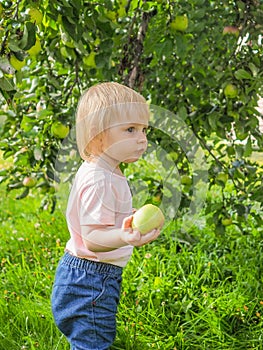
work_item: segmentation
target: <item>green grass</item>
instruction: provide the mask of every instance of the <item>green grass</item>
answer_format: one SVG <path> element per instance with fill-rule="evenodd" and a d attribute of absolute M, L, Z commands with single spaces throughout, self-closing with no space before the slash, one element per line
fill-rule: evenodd
<path fill-rule="evenodd" d="M 183 237 L 177 223 L 172 223 L 164 231 L 156 242 L 135 250 L 132 258 L 124 272 L 122 295 L 118 315 L 118 331 L 113 350 L 143 350 L 150 349 L 173 350 L 221 350 L 262 349 L 263 333 L 263 307 L 262 268 L 263 264 L 262 245 L 262 228 L 252 228 L 252 235 L 242 236 L 230 226 L 224 238 L 215 236 L 213 228 L 198 229 L 192 230 L 191 234 L 195 239 L 195 243 L 189 244 L 177 238 Z M 12 193 L 6 196 L 3 185 L 0 189 L 0 208 L 1 231 L 0 260 L 1 264 L 0 307 L 0 350 L 38 349 L 43 350 L 69 350 L 67 342 L 54 325 L 50 308 L 50 294 L 56 266 L 68 237 L 65 218 L 58 208 L 53 215 L 38 210 L 40 198 L 31 196 L 21 201 L 16 201 Z"/>

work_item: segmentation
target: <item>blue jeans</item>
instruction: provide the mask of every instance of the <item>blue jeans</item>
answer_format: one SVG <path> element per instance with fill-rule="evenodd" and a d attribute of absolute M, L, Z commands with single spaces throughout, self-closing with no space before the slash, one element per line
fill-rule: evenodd
<path fill-rule="evenodd" d="M 116 314 L 119 301 L 122 276 L 122 268 L 117 266 L 88 260 L 75 257 L 66 252 L 58 265 L 52 293 L 52 311 L 56 324 L 60 330 L 67 338 L 70 344 L 72 350 L 104 350 L 108 349 L 115 339 L 116 331 Z"/>

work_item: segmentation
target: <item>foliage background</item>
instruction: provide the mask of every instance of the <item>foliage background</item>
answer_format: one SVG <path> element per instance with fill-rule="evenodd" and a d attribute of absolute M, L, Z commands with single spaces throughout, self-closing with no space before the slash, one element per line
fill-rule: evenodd
<path fill-rule="evenodd" d="M 182 219 L 192 200 L 196 183 L 188 156 L 171 135 L 154 128 L 149 132 L 149 141 L 163 149 L 171 165 L 176 167 L 178 174 L 173 185 L 180 190 L 181 197 L 175 219 L 165 230 L 160 242 L 136 252 L 128 269 L 119 318 L 119 332 L 115 348 L 206 349 L 260 349 L 262 341 L 262 299 L 261 256 L 263 188 L 262 173 L 262 135 L 259 128 L 259 113 L 257 108 L 262 91 L 262 61 L 263 3 L 258 0 L 219 1 L 197 0 L 182 1 L 104 0 L 96 1 L 0 0 L 0 97 L 1 155 L 4 161 L 0 171 L 1 193 L 1 219 L 3 226 L 1 233 L 1 333 L 0 349 L 65 348 L 66 344 L 54 327 L 48 301 L 54 270 L 68 236 L 63 217 L 55 206 L 57 199 L 56 189 L 63 172 L 71 179 L 78 164 L 73 151 L 66 162 L 58 159 L 58 155 L 76 148 L 71 134 L 64 140 L 52 133 L 52 126 L 59 122 L 74 129 L 74 114 L 79 96 L 88 87 L 98 82 L 112 80 L 126 84 L 142 93 L 152 104 L 170 111 L 171 118 L 166 121 L 165 129 L 173 128 L 177 120 L 184 121 L 205 154 L 208 174 L 207 184 L 209 189 L 205 204 L 200 213 L 202 220 L 186 234 L 182 229 Z M 124 170 L 130 181 L 135 183 L 141 179 L 148 185 L 149 199 L 158 205 L 166 199 L 158 166 L 164 159 L 157 154 L 151 169 L 146 159 Z M 174 18 L 187 15 L 188 25 L 186 31 L 174 30 Z M 229 84 L 235 85 L 237 93 L 230 97 L 225 95 L 225 87 Z M 22 184 L 25 177 L 37 179 L 32 189 Z M 226 27 L 235 28 L 234 33 L 223 34 Z M 38 212 L 39 206 L 50 211 Z M 133 284 L 128 278 L 135 275 Z"/>
<path fill-rule="evenodd" d="M 251 156 L 255 150 L 262 159 L 262 135 L 260 131 L 257 107 L 262 87 L 262 48 L 263 4 L 258 0 L 240 1 L 210 1 L 206 0 L 176 1 L 82 1 L 2 1 L 0 9 L 1 13 L 0 88 L 2 95 L 2 107 L 1 148 L 4 152 L 4 158 L 13 157 L 14 167 L 1 173 L 1 180 L 6 182 L 8 190 L 22 188 L 17 197 L 22 198 L 29 194 L 29 189 L 24 187 L 22 181 L 26 175 L 37 179 L 37 187 L 47 194 L 42 207 L 54 208 L 56 198 L 52 181 L 60 181 L 54 170 L 61 139 L 52 134 L 52 126 L 58 121 L 73 128 L 75 111 L 78 99 L 83 90 L 94 83 L 111 80 L 122 82 L 139 91 L 155 105 L 165 108 L 175 115 L 166 121 L 167 127 L 177 118 L 184 121 L 196 138 L 205 153 L 209 171 L 209 187 L 221 186 L 221 195 L 214 204 L 212 199 L 207 202 L 207 213 L 213 213 L 212 220 L 217 222 L 216 229 L 222 233 L 225 228 L 221 221 L 230 217 L 242 231 L 246 231 L 246 217 L 251 214 L 260 226 L 263 221 L 255 208 L 262 205 L 262 167 Z M 148 138 L 173 156 L 180 177 L 190 176 L 193 185 L 194 177 L 185 152 L 172 140 L 171 135 L 164 135 L 158 130 L 152 130 Z M 181 205 L 178 212 L 180 217 L 191 201 L 193 186 L 183 184 Z M 176 30 L 173 25 L 177 16 L 187 16 L 188 26 L 185 30 Z M 153 175 L 150 197 L 163 193 L 161 184 Z M 227 97 L 223 90 L 229 84 L 235 85 L 237 93 Z M 25 66 L 16 70 L 12 65 L 12 56 Z M 68 164 L 56 162 L 59 168 L 65 170 Z M 227 196 L 226 185 L 231 187 L 231 196 Z M 224 30 L 230 26 L 234 31 L 225 34 Z M 38 43 L 38 47 L 33 54 L 29 51 Z"/>

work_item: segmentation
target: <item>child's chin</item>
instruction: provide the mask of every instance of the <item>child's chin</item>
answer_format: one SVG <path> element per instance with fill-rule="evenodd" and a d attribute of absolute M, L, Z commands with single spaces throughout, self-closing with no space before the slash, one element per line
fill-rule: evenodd
<path fill-rule="evenodd" d="M 130 158 L 123 161 L 123 163 L 132 163 L 137 161 L 140 157 L 133 157 L 135 158 Z"/>

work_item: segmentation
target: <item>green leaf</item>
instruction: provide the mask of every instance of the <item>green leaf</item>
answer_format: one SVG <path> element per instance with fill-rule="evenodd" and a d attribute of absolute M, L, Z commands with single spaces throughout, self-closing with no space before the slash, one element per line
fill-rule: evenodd
<path fill-rule="evenodd" d="M 178 56 L 179 57 L 182 59 L 185 57 L 188 49 L 188 43 L 186 39 L 186 36 L 180 33 L 176 35 L 176 49 L 177 47 L 176 53 Z"/>
<path fill-rule="evenodd" d="M 187 110 L 185 106 L 181 106 L 178 110 L 178 115 L 180 119 L 184 120 L 186 119 L 188 115 Z"/>
<path fill-rule="evenodd" d="M 27 196 L 29 193 L 29 189 L 27 186 L 24 191 L 19 195 L 16 196 L 16 199 L 19 200 L 23 199 L 23 198 L 27 197 Z"/>
<path fill-rule="evenodd" d="M 113 44 L 113 40 L 111 38 L 107 38 L 109 39 L 103 40 L 100 44 L 100 50 L 107 51 L 111 51 L 112 49 Z"/>
<path fill-rule="evenodd" d="M 65 30 L 70 36 L 71 38 L 75 40 L 76 35 L 75 26 L 75 25 L 70 22 L 67 17 L 63 16 L 62 18 L 62 22 Z"/>
<path fill-rule="evenodd" d="M 14 52 L 20 52 L 21 50 L 21 49 L 18 42 L 16 42 L 18 41 L 14 39 L 14 40 L 11 39 L 8 44 L 9 49 Z"/>
<path fill-rule="evenodd" d="M 221 130 L 222 127 L 222 124 L 220 122 L 218 118 L 219 118 L 218 114 L 216 113 L 210 113 L 208 116 L 208 121 L 210 126 L 214 131 L 217 130 L 218 126 Z"/>
<path fill-rule="evenodd" d="M 253 77 L 256 77 L 258 73 L 259 69 L 251 62 L 249 62 L 248 65 L 253 75 Z"/>
<path fill-rule="evenodd" d="M 246 144 L 244 146 L 244 157 L 247 157 L 251 155 L 253 150 L 252 145 L 251 137 L 248 137 Z"/>
<path fill-rule="evenodd" d="M 36 41 L 36 25 L 31 22 L 27 22 L 25 25 L 24 29 L 23 36 L 19 44 L 20 48 L 24 50 L 28 50 L 33 46 L 35 45 Z"/>
<path fill-rule="evenodd" d="M 22 123 L 21 121 L 20 127 L 26 132 L 31 131 L 34 126 L 34 120 L 31 120 L 33 119 L 27 116 L 23 116 Z"/>
<path fill-rule="evenodd" d="M 16 90 L 12 80 L 10 79 L 5 78 L 7 77 L 4 77 L 0 78 L 0 88 L 5 91 L 11 91 Z"/>
<path fill-rule="evenodd" d="M 253 78 L 251 74 L 247 71 L 243 69 L 238 69 L 240 70 L 237 70 L 234 74 L 236 78 L 236 79 L 240 80 L 247 79 L 251 79 Z"/>
<path fill-rule="evenodd" d="M 10 63 L 7 57 L 1 57 L 0 60 L 0 67 L 1 71 L 7 74 L 14 74 L 15 72 L 15 70 Z M 1 78 L 3 76 L 2 74 Z"/>
<path fill-rule="evenodd" d="M 168 57 L 171 55 L 173 48 L 173 41 L 168 38 L 166 38 L 160 42 L 154 43 L 152 44 L 154 45 L 153 48 L 158 58 L 162 58 L 162 56 L 164 56 Z M 150 46 L 148 50 L 149 51 L 149 55 L 152 51 L 152 46 Z"/>

